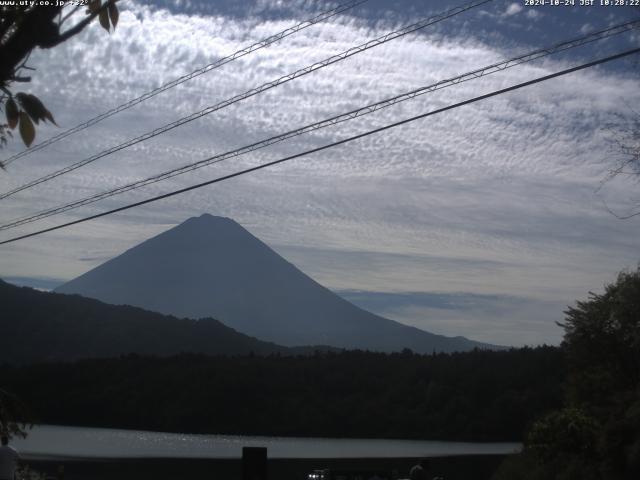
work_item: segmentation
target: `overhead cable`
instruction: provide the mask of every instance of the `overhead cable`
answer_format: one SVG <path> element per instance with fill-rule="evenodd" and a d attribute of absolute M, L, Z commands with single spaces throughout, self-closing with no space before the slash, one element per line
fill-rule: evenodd
<path fill-rule="evenodd" d="M 197 69 L 176 79 L 170 81 L 156 88 L 101 114 L 10 157 L 1 163 L 5 166 L 20 158 L 42 149 L 69 136 L 92 126 L 118 113 L 128 109 L 145 101 L 165 91 L 175 87 L 190 80 L 258 50 L 269 46 L 291 35 L 318 23 L 322 22 L 368 1 L 369 0 L 353 0 L 321 13 L 292 27 L 286 29 L 249 46 L 235 52 L 203 67 Z"/>
<path fill-rule="evenodd" d="M 0 194 L 0 200 L 4 199 L 24 190 L 35 186 L 72 171 L 114 153 L 167 132 L 175 128 L 205 116 L 241 101 L 333 64 L 370 49 L 411 33 L 487 3 L 494 0 L 477 0 L 449 10 L 445 12 L 425 19 L 394 31 L 316 63 L 301 69 L 226 100 L 146 133 L 54 172 L 27 183 L 10 191 Z"/>
<path fill-rule="evenodd" d="M 308 155 L 329 149 L 344 144 L 396 127 L 466 105 L 555 78 L 634 54 L 640 53 L 640 48 L 636 48 L 613 55 L 518 84 L 444 107 L 412 117 L 319 147 L 286 157 L 249 168 L 194 185 L 160 195 L 100 213 L 30 233 L 11 238 L 0 242 L 3 245 L 89 221 L 140 206 L 151 203 L 217 183 Z"/>
<path fill-rule="evenodd" d="M 618 25 L 596 32 L 527 53 L 502 62 L 496 63 L 426 86 L 335 116 L 229 151 L 124 185 L 108 191 L 102 192 L 65 204 L 14 220 L 0 226 L 0 230 L 6 230 L 58 214 L 161 181 L 264 148 L 291 138 L 357 118 L 434 91 L 452 86 L 491 74 L 566 50 L 580 46 L 640 27 L 640 20 Z"/>

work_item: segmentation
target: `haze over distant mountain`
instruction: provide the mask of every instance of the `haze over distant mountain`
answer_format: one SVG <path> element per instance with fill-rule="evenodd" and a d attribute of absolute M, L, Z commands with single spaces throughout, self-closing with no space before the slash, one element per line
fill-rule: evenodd
<path fill-rule="evenodd" d="M 59 293 L 75 293 L 113 304 L 127 304 L 166 314 L 191 318 L 212 317 L 245 334 L 287 346 L 321 344 L 344 348 L 355 348 L 394 352 L 407 347 L 417 352 L 459 351 L 488 346 L 462 337 L 447 337 L 433 334 L 386 319 L 356 307 L 311 279 L 231 219 L 204 214 L 187 220 L 181 224 L 140 244 L 56 289 Z"/>
<path fill-rule="evenodd" d="M 246 355 L 252 352 L 258 355 L 278 353 L 286 355 L 309 354 L 315 350 L 311 347 L 307 348 L 291 349 L 253 338 L 235 331 L 212 318 L 204 318 L 199 320 L 181 319 L 129 306 L 113 306 L 96 300 L 73 295 L 65 295 L 38 291 L 27 287 L 18 287 L 0 280 L 0 303 L 2 310 L 0 317 L 0 363 L 28 363 L 112 357 L 134 353 L 145 355 L 168 356 L 186 352 L 213 355 Z"/>

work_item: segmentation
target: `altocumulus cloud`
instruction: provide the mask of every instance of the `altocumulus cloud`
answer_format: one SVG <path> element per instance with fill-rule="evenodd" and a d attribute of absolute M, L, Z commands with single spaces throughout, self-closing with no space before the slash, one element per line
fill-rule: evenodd
<path fill-rule="evenodd" d="M 640 99 L 637 79 L 623 68 L 597 68 L 455 110 L 292 163 L 87 224 L 2 247 L 0 270 L 3 276 L 68 279 L 187 218 L 205 212 L 232 217 L 326 286 L 379 300 L 363 303 L 374 311 L 432 331 L 509 344 L 557 342 L 561 333 L 553 321 L 562 319 L 562 308 L 614 278 L 615 272 L 638 262 L 639 221 L 620 222 L 607 212 L 595 190 L 609 167 L 610 150 L 602 127 Z M 498 37 L 467 29 L 461 20 L 455 33 L 440 27 L 411 35 L 215 113 L 3 202 L 3 221 L 95 193 L 482 66 L 534 48 L 531 43 L 502 42 L 508 30 Z M 249 15 L 156 8 L 132 2 L 123 8 L 118 29 L 110 36 L 95 26 L 60 48 L 35 54 L 31 63 L 38 68 L 31 88 L 55 114 L 59 124 L 68 127 L 295 23 L 288 15 L 260 16 L 273 2 L 258 2 Z M 3 191 L 157 127 L 396 28 L 399 18 L 387 15 L 377 21 L 344 15 L 191 81 L 32 156 L 16 161 L 0 179 Z M 42 222 L 42 227 L 97 212 L 335 140 L 579 63 L 605 47 L 589 48 L 567 55 L 551 58 L 440 91 L 397 106 L 230 162 L 210 167 Z M 614 183 L 605 191 L 609 206 L 623 208 L 633 186 Z M 527 22 L 522 10 L 504 3 L 493 15 L 502 26 L 509 16 Z M 448 309 L 429 298 L 470 299 Z M 295 2 L 296 19 L 310 15 L 308 2 Z M 40 140 L 59 131 L 45 126 L 38 131 Z M 17 142 L 7 152 L 17 151 Z"/>

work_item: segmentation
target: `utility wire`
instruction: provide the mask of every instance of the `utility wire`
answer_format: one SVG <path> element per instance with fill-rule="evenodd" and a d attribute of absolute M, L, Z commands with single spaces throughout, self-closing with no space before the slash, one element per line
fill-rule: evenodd
<path fill-rule="evenodd" d="M 368 1 L 369 0 L 353 0 L 295 25 L 236 52 L 207 65 L 166 83 L 161 86 L 82 123 L 12 156 L 0 163 L 6 166 L 19 158 L 29 155 L 71 135 L 90 127 L 120 112 L 128 109 L 153 97 L 165 91 L 175 87 L 192 79 L 240 58 L 260 49 L 264 48 L 306 28 L 329 19 L 348 10 Z"/>
<path fill-rule="evenodd" d="M 27 234 L 0 241 L 0 245 L 3 245 L 95 219 L 154 202 L 206 186 L 220 182 L 298 158 L 325 150 L 421 119 L 463 106 L 561 76 L 621 58 L 640 52 L 640 48 L 636 48 L 587 63 L 502 89 L 412 117 L 390 124 L 319 147 L 243 170 L 194 185 L 123 206 L 118 208 Z"/>
<path fill-rule="evenodd" d="M 508 60 L 487 66 L 423 87 L 338 115 L 257 142 L 158 174 L 116 188 L 14 220 L 0 226 L 0 231 L 13 228 L 55 215 L 117 195 L 149 185 L 207 166 L 214 164 L 258 150 L 297 136 L 348 121 L 437 90 L 456 85 L 463 82 L 475 79 L 563 51 L 580 46 L 640 27 L 640 19 L 618 25 L 596 32 L 527 53 Z"/>
<path fill-rule="evenodd" d="M 187 123 L 278 86 L 355 55 L 446 19 L 487 3 L 493 0 L 477 0 L 449 10 L 443 13 L 430 17 L 357 46 L 272 81 L 197 112 L 101 152 L 64 168 L 23 185 L 0 195 L 0 200 L 79 168 L 111 154 L 164 133 Z"/>

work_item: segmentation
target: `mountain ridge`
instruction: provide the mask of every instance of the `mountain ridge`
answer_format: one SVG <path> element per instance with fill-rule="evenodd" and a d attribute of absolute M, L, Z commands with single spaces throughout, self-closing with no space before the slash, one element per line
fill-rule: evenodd
<path fill-rule="evenodd" d="M 162 356 L 163 357 L 186 353 L 210 355 L 263 355 L 278 354 L 287 355 L 310 354 L 316 351 L 334 350 L 325 346 L 300 346 L 291 348 L 264 341 L 242 334 L 212 318 L 182 319 L 125 305 L 113 305 L 81 296 L 39 291 L 28 287 L 20 287 L 0 280 L 0 302 L 3 307 L 3 314 L 0 318 L 0 362 L 19 364 L 60 361 L 70 361 L 93 358 L 108 358 L 131 354 Z"/>
<path fill-rule="evenodd" d="M 335 294 L 306 275 L 232 219 L 205 214 L 190 219 L 135 246 L 118 256 L 54 290 L 60 293 L 75 293 L 113 304 L 126 304 L 161 313 L 190 318 L 214 317 L 231 327 L 248 335 L 287 346 L 317 344 L 382 351 L 397 351 L 406 348 L 422 353 L 459 351 L 494 347 L 461 337 L 448 337 L 434 334 L 387 319 L 361 309 Z"/>

